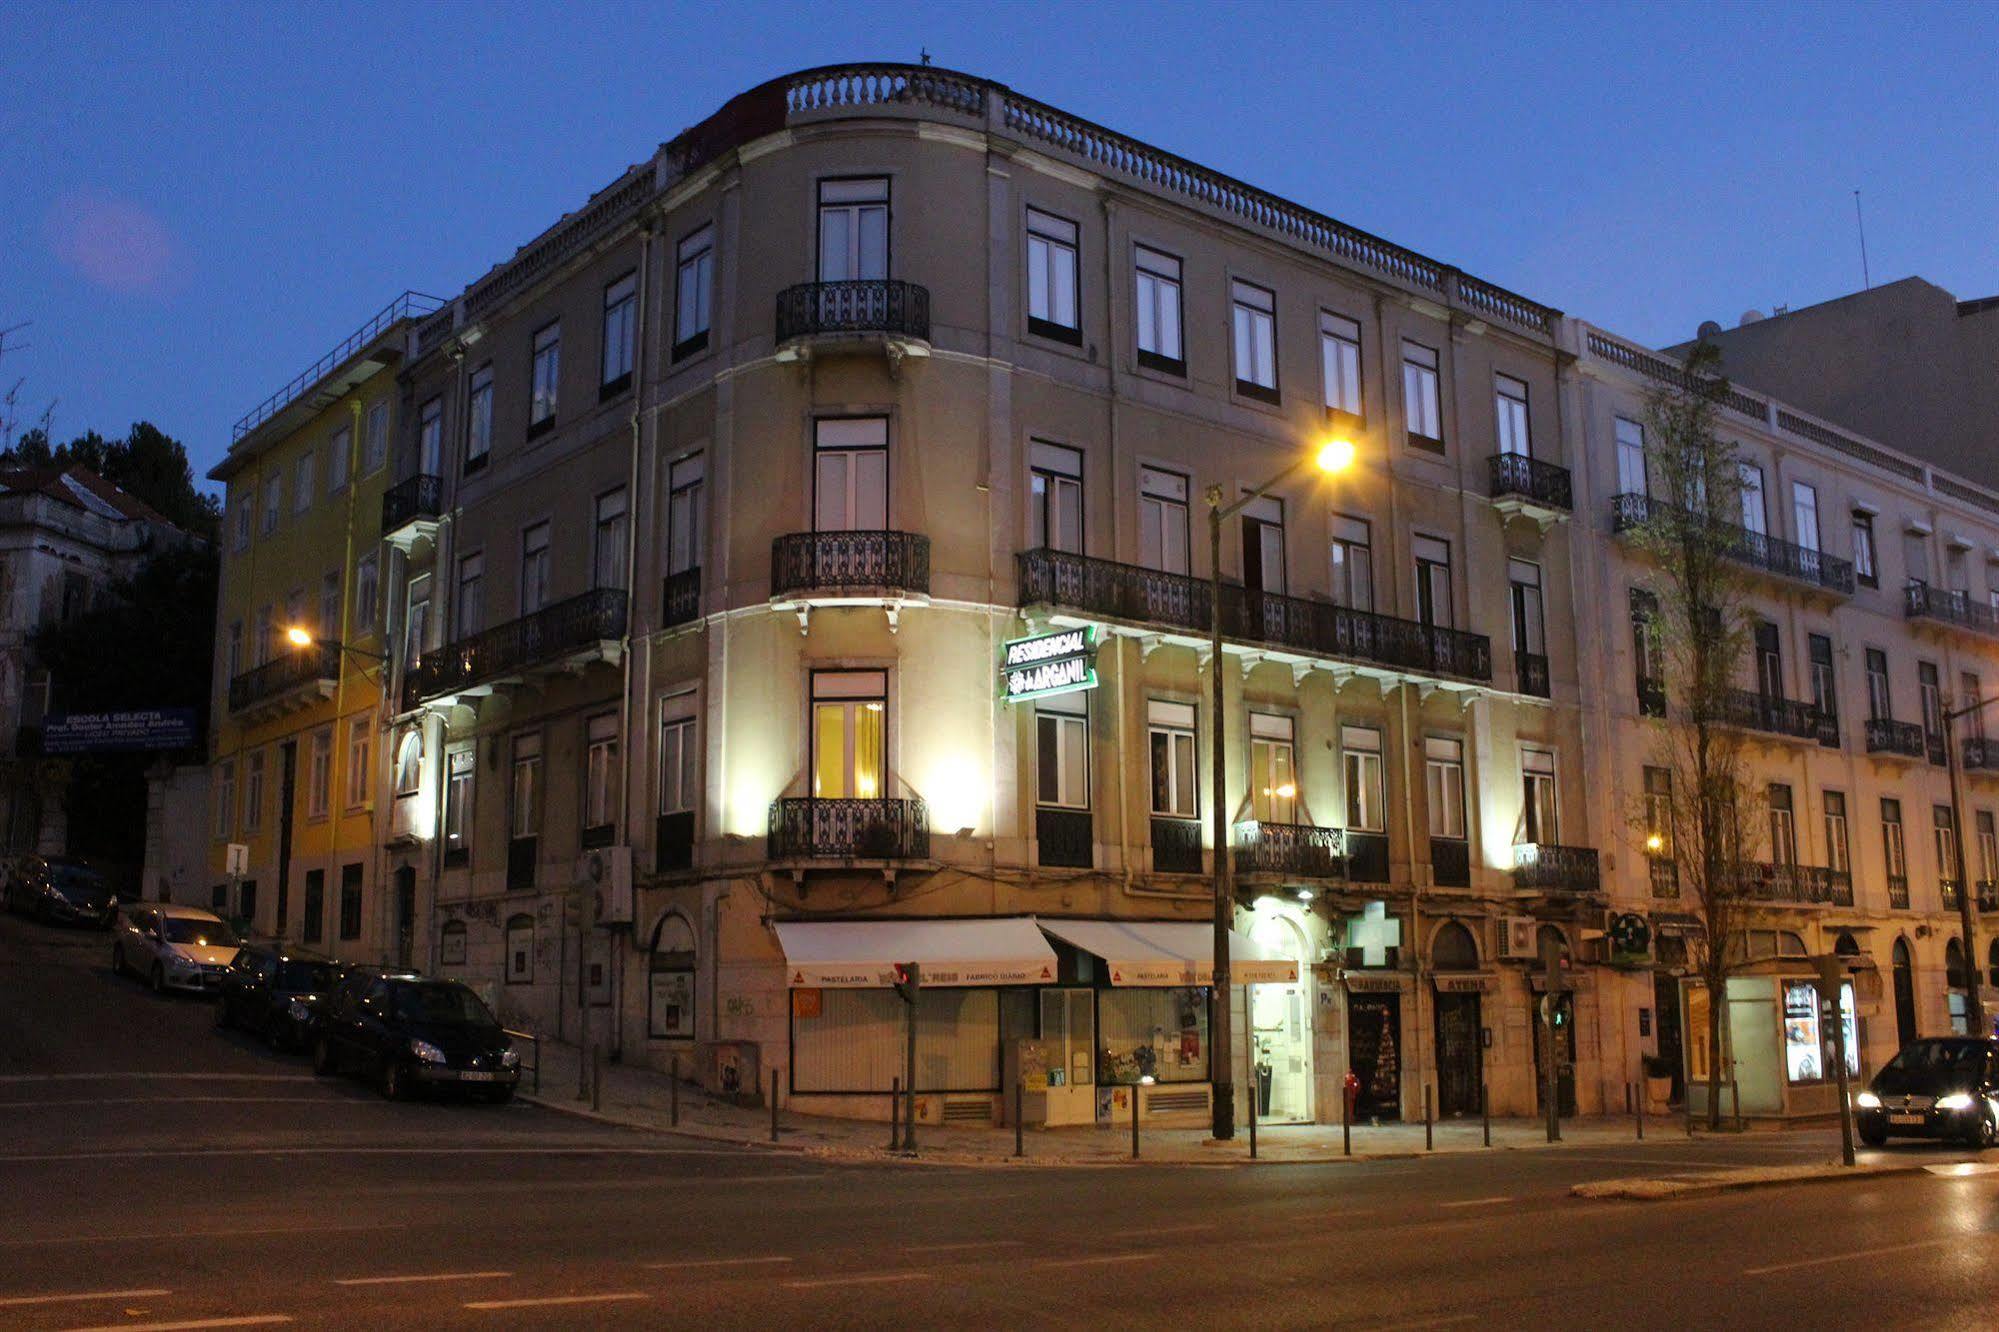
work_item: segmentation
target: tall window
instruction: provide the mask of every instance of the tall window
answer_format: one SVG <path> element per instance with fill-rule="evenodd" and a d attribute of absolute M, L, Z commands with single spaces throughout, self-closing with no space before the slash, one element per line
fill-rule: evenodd
<path fill-rule="evenodd" d="M 1746 530 L 1759 536 L 1767 533 L 1767 515 L 1763 487 L 1763 473 L 1761 468 L 1749 462 L 1738 462 L 1740 482 L 1741 522 Z"/>
<path fill-rule="evenodd" d="M 227 676 L 232 679 L 244 672 L 244 625 L 241 619 L 230 623 L 228 630 L 226 654 Z"/>
<path fill-rule="evenodd" d="M 583 817 L 583 846 L 609 845 L 615 840 L 619 747 L 617 713 L 602 713 L 586 721 Z"/>
<path fill-rule="evenodd" d="M 1283 593 L 1287 588 L 1284 509 L 1282 499 L 1266 495 L 1250 502 L 1241 512 L 1242 574 L 1245 587 L 1252 591 Z"/>
<path fill-rule="evenodd" d="M 264 498 L 261 533 L 266 536 L 274 534 L 278 528 L 281 514 L 282 494 L 282 475 L 274 470 L 264 481 Z"/>
<path fill-rule="evenodd" d="M 224 760 L 217 766 L 213 824 L 214 836 L 218 839 L 227 839 L 233 835 L 237 796 L 236 781 L 236 766 L 234 760 Z"/>
<path fill-rule="evenodd" d="M 421 658 L 428 645 L 432 575 L 427 572 L 413 577 L 409 581 L 403 635 L 404 643 L 403 660 L 406 669 L 414 668 Z"/>
<path fill-rule="evenodd" d="M 324 817 L 329 813 L 332 742 L 331 728 L 323 728 L 314 732 L 311 738 L 307 768 L 307 812 L 309 817 Z"/>
<path fill-rule="evenodd" d="M 1439 383 L 1439 357 L 1436 349 L 1406 339 L 1402 345 L 1402 356 L 1405 422 L 1410 443 L 1437 451 L 1443 448 Z"/>
<path fill-rule="evenodd" d="M 1150 467 L 1140 467 L 1140 528 L 1141 562 L 1148 568 L 1168 573 L 1185 574 L 1189 571 L 1189 480 L 1185 475 Z"/>
<path fill-rule="evenodd" d="M 1547 751 L 1523 748 L 1521 752 L 1523 785 L 1523 833 L 1525 842 L 1540 845 L 1560 844 L 1557 790 L 1554 755 Z"/>
<path fill-rule="evenodd" d="M 1995 816 L 1992 810 L 1978 810 L 1973 814 L 1978 856 L 1978 881 L 1989 884 L 1999 880 L 1999 831 L 1995 831 Z"/>
<path fill-rule="evenodd" d="M 459 562 L 455 609 L 455 636 L 463 639 L 483 630 L 483 554 L 477 552 L 463 556 Z"/>
<path fill-rule="evenodd" d="M 1828 871 L 1842 875 L 1850 873 L 1850 858 L 1846 803 L 1843 792 L 1829 790 L 1824 793 L 1824 813 L 1823 817 Z"/>
<path fill-rule="evenodd" d="M 313 450 L 307 450 L 299 456 L 295 468 L 294 493 L 294 511 L 299 514 L 308 511 L 313 504 L 317 457 Z"/>
<path fill-rule="evenodd" d="M 1643 794 L 1647 854 L 1656 859 L 1670 856 L 1673 837 L 1672 798 L 1672 775 L 1669 767 L 1647 766 L 1643 770 Z"/>
<path fill-rule="evenodd" d="M 528 526 L 523 532 L 519 587 L 520 595 L 520 615 L 531 615 L 544 607 L 548 602 L 550 526 L 546 521 Z"/>
<path fill-rule="evenodd" d="M 475 765 L 475 749 L 469 745 L 450 750 L 447 754 L 443 836 L 444 850 L 447 865 L 464 863 L 469 855 L 469 839 Z"/>
<path fill-rule="evenodd" d="M 1137 346 L 1139 365 L 1175 374 L 1184 374 L 1185 368 L 1182 338 L 1181 261 L 1173 256 L 1140 246 L 1135 253 Z"/>
<path fill-rule="evenodd" d="M 1081 343 L 1078 315 L 1078 230 L 1075 223 L 1029 207 L 1027 211 L 1027 248 L 1029 332 L 1069 343 Z"/>
<path fill-rule="evenodd" d="M 1921 720 L 1926 739 L 1932 748 L 1941 742 L 1943 730 L 1943 714 L 1938 666 L 1932 662 L 1918 662 L 1918 671 Z"/>
<path fill-rule="evenodd" d="M 1878 721 L 1891 720 L 1893 715 L 1891 690 L 1886 655 L 1882 649 L 1866 648 L 1864 658 L 1870 719 Z"/>
<path fill-rule="evenodd" d="M 1335 604 L 1349 609 L 1370 612 L 1374 609 L 1372 552 L 1370 524 L 1366 520 L 1342 514 L 1332 516 L 1331 565 L 1331 594 Z"/>
<path fill-rule="evenodd" d="M 1983 697 L 1982 683 L 1979 675 L 1969 671 L 1961 671 L 1958 705 L 1970 709 L 1962 714 L 1965 734 L 1972 740 L 1983 741 L 1985 736 L 1984 708 L 1970 706 Z"/>
<path fill-rule="evenodd" d="M 1814 487 L 1801 481 L 1792 481 L 1792 496 L 1793 522 L 1796 544 L 1805 550 L 1816 553 L 1821 549 L 1817 493 Z"/>
<path fill-rule="evenodd" d="M 339 909 L 339 938 L 344 941 L 358 940 L 361 934 L 363 911 L 363 865 L 358 862 L 341 866 Z"/>
<path fill-rule="evenodd" d="M 1247 282 L 1232 279 L 1231 290 L 1235 381 L 1237 393 L 1269 402 L 1278 401 L 1275 355 L 1275 295 L 1270 290 Z"/>
<path fill-rule="evenodd" d="M 1463 741 L 1454 738 L 1425 737 L 1426 787 L 1430 837 L 1463 841 L 1467 836 L 1464 789 Z"/>
<path fill-rule="evenodd" d="M 1647 475 L 1644 428 L 1641 423 L 1620 416 L 1614 419 L 1618 484 L 1619 493 L 1646 495 L 1649 489 Z"/>
<path fill-rule="evenodd" d="M 515 841 L 535 838 L 541 825 L 542 786 L 541 775 L 542 753 L 541 734 L 535 732 L 515 736 L 512 741 L 509 801 L 509 837 Z"/>
<path fill-rule="evenodd" d="M 602 348 L 600 360 L 600 397 L 607 397 L 620 391 L 630 383 L 634 359 L 634 342 L 636 323 L 636 274 L 627 274 L 606 287 L 603 300 L 602 331 Z"/>
<path fill-rule="evenodd" d="M 423 762 L 423 733 L 420 725 L 406 729 L 397 743 L 393 776 L 395 796 L 399 799 L 417 795 L 421 791 Z"/>
<path fill-rule="evenodd" d="M 1528 561 L 1509 558 L 1508 567 L 1511 602 L 1512 640 L 1515 652 L 1545 658 L 1546 648 L 1541 572 L 1539 566 Z"/>
<path fill-rule="evenodd" d="M 1294 741 L 1294 722 L 1290 717 L 1252 712 L 1249 716 L 1250 748 L 1250 785 L 1252 816 L 1260 823 L 1292 824 L 1297 822 L 1298 793 Z"/>
<path fill-rule="evenodd" d="M 487 364 L 474 371 L 470 378 L 468 387 L 465 471 L 470 474 L 485 466 L 489 458 L 492 440 L 493 400 L 493 373 L 491 365 Z"/>
<path fill-rule="evenodd" d="M 1043 806 L 1076 809 L 1089 808 L 1087 709 L 1084 694 L 1057 695 L 1038 701 L 1035 714 L 1037 763 L 1037 803 Z"/>
<path fill-rule="evenodd" d="M 1342 770 L 1345 793 L 1346 826 L 1350 831 L 1379 833 L 1385 830 L 1385 790 L 1381 731 L 1369 727 L 1343 726 L 1341 730 Z"/>
<path fill-rule="evenodd" d="M 821 798 L 883 799 L 887 793 L 886 755 L 887 751 L 886 671 L 818 671 L 812 675 L 812 795 Z"/>
<path fill-rule="evenodd" d="M 1898 882 L 1906 892 L 1906 854 L 1901 806 L 1898 798 L 1882 797 L 1880 803 L 1886 873 L 1892 890 Z"/>
<path fill-rule="evenodd" d="M 344 426 L 332 433 L 327 442 L 328 478 L 328 493 L 334 494 L 344 490 L 349 478 L 352 437 L 351 430 Z"/>
<path fill-rule="evenodd" d="M 1940 882 L 1954 884 L 1957 878 L 1956 859 L 1956 838 L 1954 816 L 1951 806 L 1937 803 L 1933 808 L 1934 839 L 1938 878 Z"/>
<path fill-rule="evenodd" d="M 1920 531 L 1905 531 L 1903 540 L 1905 573 L 1907 580 L 1927 583 L 1930 579 L 1929 547 L 1927 537 Z"/>
<path fill-rule="evenodd" d="M 254 664 L 261 665 L 272 659 L 274 644 L 274 632 L 273 609 L 268 603 L 258 608 L 255 619 L 254 654 Z"/>
<path fill-rule="evenodd" d="M 669 472 L 669 493 L 667 507 L 668 574 L 680 574 L 699 567 L 702 559 L 702 500 L 705 475 L 705 454 L 696 454 L 673 462 Z"/>
<path fill-rule="evenodd" d="M 1161 817 L 1194 818 L 1197 813 L 1198 787 L 1195 752 L 1195 709 L 1192 705 L 1158 700 L 1148 700 L 1148 737 L 1151 771 L 1151 810 Z"/>
<path fill-rule="evenodd" d="M 1360 327 L 1357 321 L 1326 311 L 1320 311 L 1320 342 L 1324 404 L 1329 411 L 1342 412 L 1358 419 L 1364 415 L 1361 382 L 1361 354 Z"/>
<path fill-rule="evenodd" d="M 697 718 L 687 715 L 663 717 L 660 724 L 658 814 L 691 813 L 696 807 L 699 790 L 697 775 L 699 754 L 696 739 Z"/>
<path fill-rule="evenodd" d="M 532 343 L 531 372 L 531 390 L 528 428 L 531 435 L 552 426 L 557 409 L 559 382 L 561 329 L 558 321 L 535 331 Z"/>
<path fill-rule="evenodd" d="M 1500 453 L 1527 456 L 1532 453 L 1528 406 L 1528 384 L 1505 374 L 1496 374 L 1494 378 L 1498 449 Z"/>
<path fill-rule="evenodd" d="M 322 576 L 318 619 L 318 630 L 321 637 L 336 638 L 341 634 L 340 611 L 342 591 L 340 573 L 336 570 L 330 570 Z"/>
<path fill-rule="evenodd" d="M 377 553 L 371 550 L 360 558 L 356 565 L 353 631 L 357 638 L 373 632 L 377 624 L 379 593 L 379 565 Z"/>
<path fill-rule="evenodd" d="M 442 398 L 432 398 L 422 405 L 419 412 L 418 471 L 424 475 L 439 475 L 442 467 Z"/>
<path fill-rule="evenodd" d="M 379 470 L 386 462 L 388 443 L 389 403 L 384 400 L 371 404 L 365 415 L 362 458 L 362 474 L 367 475 Z"/>
<path fill-rule="evenodd" d="M 1879 587 L 1873 514 L 1857 509 L 1852 512 L 1852 556 L 1856 579 L 1865 586 Z"/>
<path fill-rule="evenodd" d="M 232 501 L 231 507 L 233 515 L 234 550 L 239 553 L 248 550 L 251 540 L 253 500 L 248 496 L 239 496 Z"/>
<path fill-rule="evenodd" d="M 1774 863 L 1783 866 L 1794 866 L 1797 862 L 1797 852 L 1794 805 L 1792 788 L 1788 784 L 1770 783 L 1767 788 L 1771 858 Z"/>
<path fill-rule="evenodd" d="M 1037 440 L 1030 443 L 1031 479 L 1031 518 L 1030 549 L 1046 548 L 1073 553 L 1083 552 L 1083 506 L 1082 455 L 1073 449 Z"/>
<path fill-rule="evenodd" d="M 1416 535 L 1412 541 L 1416 570 L 1416 601 L 1419 621 L 1426 626 L 1448 628 L 1454 626 L 1451 587 L 1450 554 L 1448 542 L 1434 538 Z"/>
<path fill-rule="evenodd" d="M 320 942 L 323 938 L 324 926 L 325 871 L 321 868 L 306 871 L 304 882 L 304 897 L 301 921 L 301 940 L 308 944 Z"/>
<path fill-rule="evenodd" d="M 887 529 L 888 463 L 886 418 L 821 419 L 815 422 L 815 487 L 814 506 L 816 531 L 879 531 Z"/>
<path fill-rule="evenodd" d="M 672 354 L 675 360 L 706 348 L 712 318 L 714 229 L 711 224 L 703 226 L 680 241 L 677 250 L 675 332 Z"/>
<path fill-rule="evenodd" d="M 1778 627 L 1769 621 L 1756 621 L 1753 631 L 1758 693 L 1765 699 L 1782 699 L 1786 697 L 1782 664 L 1781 642 Z"/>
<path fill-rule="evenodd" d="M 366 716 L 349 721 L 345 801 L 348 810 L 361 809 L 368 801 L 368 788 L 372 773 L 370 762 L 372 723 Z"/>
<path fill-rule="evenodd" d="M 1810 684 L 1814 708 L 1822 717 L 1835 718 L 1839 715 L 1834 674 L 1832 642 L 1827 635 L 1812 634 L 1807 637 L 1811 677 Z"/>
<path fill-rule="evenodd" d="M 594 524 L 593 587 L 600 589 L 622 589 L 626 586 L 627 560 L 627 496 L 623 487 L 597 498 Z"/>
<path fill-rule="evenodd" d="M 818 265 L 820 282 L 886 279 L 890 254 L 888 248 L 889 182 L 885 178 L 823 180 L 819 184 L 818 225 Z"/>

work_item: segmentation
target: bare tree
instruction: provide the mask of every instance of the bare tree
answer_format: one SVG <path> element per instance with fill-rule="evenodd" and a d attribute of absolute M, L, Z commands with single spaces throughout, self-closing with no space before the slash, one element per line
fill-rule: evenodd
<path fill-rule="evenodd" d="M 1665 716 L 1654 743 L 1655 764 L 1666 772 L 1669 790 L 1649 793 L 1645 815 L 1648 853 L 1672 866 L 1680 894 L 1699 920 L 1700 933 L 1690 941 L 1693 966 L 1707 994 L 1707 1117 L 1710 1127 L 1719 1127 L 1728 977 L 1744 959 L 1744 865 L 1755 828 L 1756 800 L 1747 779 L 1738 677 L 1749 650 L 1748 574 L 1736 557 L 1746 536 L 1741 526 L 1743 482 L 1735 445 L 1716 431 L 1717 409 L 1727 390 L 1716 348 L 1703 341 L 1690 350 L 1681 375 L 1648 391 L 1646 451 L 1656 499 L 1625 519 L 1626 533 L 1656 564 L 1657 573 L 1644 627 L 1666 678 L 1651 685 L 1663 693 Z"/>

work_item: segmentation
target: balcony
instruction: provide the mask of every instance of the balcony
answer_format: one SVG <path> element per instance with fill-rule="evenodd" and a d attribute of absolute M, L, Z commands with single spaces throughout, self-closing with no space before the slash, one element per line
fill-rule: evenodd
<path fill-rule="evenodd" d="M 1742 729 L 1799 740 L 1814 741 L 1827 748 L 1839 748 L 1837 719 L 1823 713 L 1810 703 L 1767 695 L 1755 690 L 1731 688 L 1721 698 L 1719 720 L 1725 724 Z"/>
<path fill-rule="evenodd" d="M 901 605 L 927 603 L 930 586 L 930 544 L 927 536 L 891 531 L 831 531 L 791 534 L 775 538 L 772 545 L 771 605 L 798 609 L 803 625 L 805 613 L 814 605 L 881 605 L 889 610 L 892 627 Z"/>
<path fill-rule="evenodd" d="M 1944 910 L 1956 912 L 1959 908 L 1959 890 L 1957 880 L 1942 877 L 1939 881 L 1939 892 L 1941 905 Z"/>
<path fill-rule="evenodd" d="M 1572 508 L 1570 472 L 1565 468 L 1520 454 L 1500 453 L 1489 457 L 1490 480 L 1489 495 L 1497 509 L 1506 514 L 1522 513 L 1545 526 L 1570 512 Z"/>
<path fill-rule="evenodd" d="M 1941 590 L 1919 580 L 1912 580 L 1905 585 L 1905 615 L 1907 619 L 1943 626 L 1987 639 L 1999 639 L 1999 611 L 1975 602 L 1967 592 Z"/>
<path fill-rule="evenodd" d="M 497 686 L 539 676 L 572 672 L 596 660 L 616 661 L 627 626 L 628 596 L 622 589 L 597 589 L 425 653 L 407 675 L 404 690 L 405 709 L 437 700 L 489 693 Z"/>
<path fill-rule="evenodd" d="M 1647 717 L 1664 718 L 1667 713 L 1667 691 L 1663 680 L 1650 677 L 1638 677 L 1636 687 L 1637 703 L 1640 714 Z"/>
<path fill-rule="evenodd" d="M 1200 821 L 1191 819 L 1164 818 L 1155 816 L 1149 821 L 1153 854 L 1154 872 L 1199 874 L 1204 871 Z"/>
<path fill-rule="evenodd" d="M 1331 603 L 1223 585 L 1222 632 L 1227 640 L 1307 657 L 1350 662 L 1393 673 L 1489 682 L 1492 675 L 1491 648 L 1485 636 L 1337 606 Z M 1211 588 L 1206 580 L 1040 548 L 1018 556 L 1019 605 L 1050 607 L 1145 627 L 1176 630 L 1191 642 L 1205 641 L 1210 629 Z"/>
<path fill-rule="evenodd" d="M 926 287 L 899 280 L 877 279 L 796 284 L 781 291 L 776 299 L 775 338 L 779 360 L 810 360 L 814 355 L 845 350 L 883 350 L 895 366 L 906 355 L 928 356 L 930 340 L 930 298 Z"/>
<path fill-rule="evenodd" d="M 773 801 L 768 816 L 767 855 L 773 861 L 865 861 L 874 862 L 927 860 L 931 854 L 926 802 L 919 798 L 852 799 L 784 798 Z"/>
<path fill-rule="evenodd" d="M 1853 906 L 1851 874 L 1822 867 L 1768 862 L 1745 862 L 1739 870 L 1736 885 L 1739 896 L 1752 901 L 1807 905 Z M 1906 903 L 1906 887 L 1904 883 L 1903 898 Z"/>
<path fill-rule="evenodd" d="M 1542 698 L 1551 698 L 1551 683 L 1548 657 L 1544 654 L 1516 651 L 1515 656 L 1516 687 L 1519 693 Z"/>
<path fill-rule="evenodd" d="M 691 869 L 693 862 L 695 823 L 692 810 L 663 813 L 656 816 L 654 834 L 655 856 L 655 871 L 663 873 Z"/>
<path fill-rule="evenodd" d="M 1921 761 L 1927 756 L 1926 736 L 1918 724 L 1883 718 L 1870 718 L 1864 725 L 1865 746 L 1868 753 Z"/>
<path fill-rule="evenodd" d="M 1675 540 L 1704 535 L 1724 558 L 1744 567 L 1838 597 L 1851 596 L 1855 585 L 1851 563 L 1768 535 L 1706 517 L 1692 511 L 1641 494 L 1625 493 L 1613 497 L 1613 530 L 1620 533 L 1646 527 L 1660 529 Z"/>
<path fill-rule="evenodd" d="M 1975 901 L 1977 909 L 1980 913 L 1988 913 L 1999 912 L 1999 881 L 1983 879 L 1975 883 Z"/>
<path fill-rule="evenodd" d="M 1470 857 L 1468 840 L 1460 839 L 1431 837 L 1429 843 L 1433 880 L 1438 887 L 1468 888 L 1470 884 Z"/>
<path fill-rule="evenodd" d="M 1982 737 L 1974 737 L 1964 740 L 1961 752 L 1962 766 L 1968 774 L 1999 777 L 1999 743 Z"/>
<path fill-rule="evenodd" d="M 382 497 L 381 533 L 384 540 L 407 554 L 417 539 L 432 537 L 442 510 L 442 477 L 429 474 L 417 474 L 409 477 L 386 490 Z"/>
<path fill-rule="evenodd" d="M 1888 875 L 1887 880 L 1887 889 L 1890 907 L 1894 909 L 1907 910 L 1910 905 L 1908 883 L 1905 875 Z"/>
<path fill-rule="evenodd" d="M 1661 900 L 1672 900 L 1680 897 L 1676 862 L 1668 858 L 1647 856 L 1648 875 L 1651 897 Z"/>
<path fill-rule="evenodd" d="M 663 581 L 661 621 L 661 628 L 671 628 L 698 620 L 700 615 L 701 569 L 697 567 L 667 575 Z"/>
<path fill-rule="evenodd" d="M 1344 836 L 1347 857 L 1346 876 L 1349 881 L 1359 883 L 1387 884 L 1392 880 L 1388 838 L 1385 833 L 1349 831 Z"/>
<path fill-rule="evenodd" d="M 1234 872 L 1240 877 L 1269 876 L 1282 879 L 1342 877 L 1346 847 L 1342 830 L 1311 825 L 1249 821 L 1236 826 L 1233 853 Z"/>
<path fill-rule="evenodd" d="M 1527 843 L 1514 846 L 1514 880 L 1516 889 L 1573 893 L 1591 893 L 1599 891 L 1601 886 L 1598 852 L 1596 848 Z"/>
<path fill-rule="evenodd" d="M 1089 811 L 1052 807 L 1038 807 L 1036 813 L 1037 864 L 1044 867 L 1090 869 L 1094 862 L 1092 818 Z"/>
<path fill-rule="evenodd" d="M 316 642 L 308 647 L 281 646 L 277 657 L 230 680 L 228 695 L 230 713 L 250 722 L 271 719 L 310 705 L 333 694 L 339 674 L 339 646 L 331 642 Z"/>

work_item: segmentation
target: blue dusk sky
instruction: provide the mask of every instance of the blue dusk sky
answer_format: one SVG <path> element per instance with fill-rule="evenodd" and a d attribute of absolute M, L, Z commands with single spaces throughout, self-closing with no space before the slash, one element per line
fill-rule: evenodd
<path fill-rule="evenodd" d="M 843 60 L 918 58 L 996 79 L 1653 345 L 1690 337 L 1700 320 L 1825 300 L 1861 285 L 1852 190 L 1862 189 L 1874 281 L 1919 274 L 1967 298 L 1999 294 L 1999 8 L 1986 0 L 1939 4 L 921 4 L 66 4 L 0 0 L 0 327 L 32 321 L 0 364 L 0 392 L 22 379 L 20 416 L 33 419 L 52 398 L 56 437 L 148 419 L 187 442 L 200 470 L 222 456 L 234 421 L 406 287 L 449 296 L 676 132 L 764 78 Z"/>

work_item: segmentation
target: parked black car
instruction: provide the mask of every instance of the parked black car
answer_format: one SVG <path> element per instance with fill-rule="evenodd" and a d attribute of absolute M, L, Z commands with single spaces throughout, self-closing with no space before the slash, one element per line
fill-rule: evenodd
<path fill-rule="evenodd" d="M 450 1088 L 481 1094 L 497 1103 L 510 1100 L 519 1078 L 520 1058 L 496 1020 L 478 995 L 461 983 L 401 975 L 373 974 L 343 984 L 320 1015 L 313 1051 L 314 1072 L 328 1076 L 352 1069 L 374 1077 L 385 1097 L 399 1100 L 424 1087 Z"/>
<path fill-rule="evenodd" d="M 1971 1037 L 1923 1038 L 1904 1046 L 1855 1099 L 1858 1134 L 1868 1145 L 1881 1146 L 1891 1135 L 1960 1141 L 1979 1148 L 1999 1146 L 1999 1039 Z"/>
<path fill-rule="evenodd" d="M 225 1028 L 238 1025 L 261 1034 L 275 1049 L 305 1049 L 315 1031 L 315 1013 L 337 988 L 343 971 L 340 964 L 330 959 L 277 941 L 243 946 L 222 979 L 218 996 L 217 1025 Z"/>
<path fill-rule="evenodd" d="M 26 855 L 19 858 L 6 876 L 4 891 L 5 903 L 10 910 L 31 915 L 43 923 L 62 922 L 108 929 L 118 904 L 111 886 L 93 866 L 71 857 Z"/>

